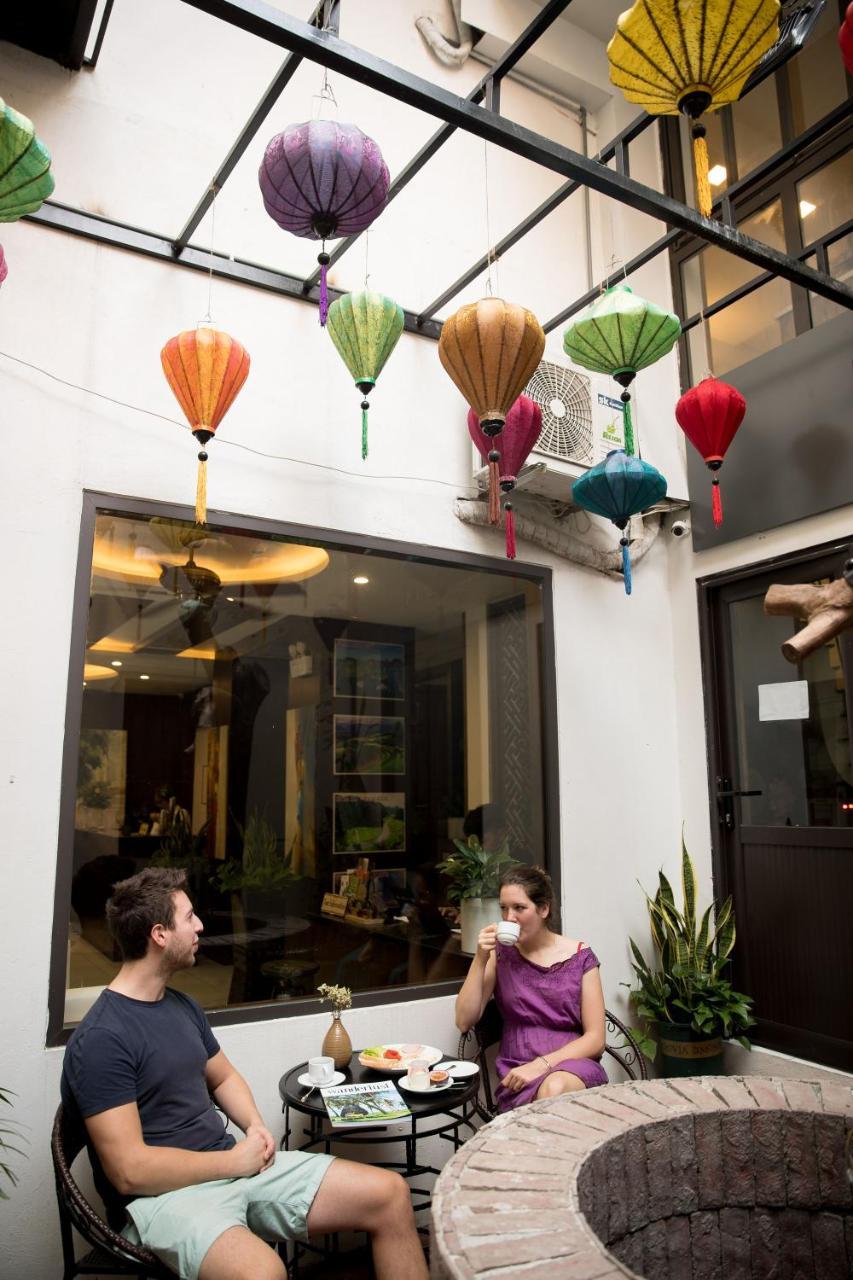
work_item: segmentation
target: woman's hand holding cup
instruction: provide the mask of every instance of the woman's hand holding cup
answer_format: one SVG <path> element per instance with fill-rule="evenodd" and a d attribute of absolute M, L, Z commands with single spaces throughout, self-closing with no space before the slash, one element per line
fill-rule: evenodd
<path fill-rule="evenodd" d="M 496 948 L 497 924 L 492 924 L 484 927 L 479 933 L 477 943 L 478 954 L 482 952 L 488 957 Z"/>

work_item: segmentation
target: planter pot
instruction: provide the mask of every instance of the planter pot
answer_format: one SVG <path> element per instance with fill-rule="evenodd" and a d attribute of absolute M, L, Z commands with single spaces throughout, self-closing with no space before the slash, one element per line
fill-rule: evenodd
<path fill-rule="evenodd" d="M 660 1022 L 657 1027 L 661 1070 L 664 1077 L 681 1077 L 707 1074 L 712 1075 L 723 1074 L 723 1053 L 721 1036 L 701 1035 L 688 1026 Z"/>
<path fill-rule="evenodd" d="M 500 919 L 500 904 L 498 898 L 469 898 L 462 900 L 460 910 L 461 938 L 461 950 L 465 953 L 473 955 L 476 951 L 478 935 L 485 926 L 495 923 Z"/>

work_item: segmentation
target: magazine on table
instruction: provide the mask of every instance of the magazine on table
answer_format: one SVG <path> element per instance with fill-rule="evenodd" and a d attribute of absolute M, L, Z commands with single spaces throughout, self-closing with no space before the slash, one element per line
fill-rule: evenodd
<path fill-rule="evenodd" d="M 320 1090 L 333 1128 L 382 1127 L 390 1121 L 408 1116 L 412 1113 L 392 1081 L 379 1081 L 326 1087 Z"/>

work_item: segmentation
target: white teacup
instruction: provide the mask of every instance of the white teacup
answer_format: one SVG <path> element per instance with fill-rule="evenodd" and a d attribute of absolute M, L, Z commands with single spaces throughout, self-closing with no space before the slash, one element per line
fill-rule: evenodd
<path fill-rule="evenodd" d="M 517 923 L 506 920 L 501 920 L 497 926 L 496 937 L 499 942 L 505 945 L 512 945 L 516 943 L 520 934 L 520 927 Z"/>
<path fill-rule="evenodd" d="M 308 1060 L 308 1074 L 311 1080 L 317 1085 L 330 1084 L 334 1076 L 334 1058 L 326 1056 L 317 1056 Z"/>
<path fill-rule="evenodd" d="M 426 1091 L 430 1090 L 430 1070 L 428 1062 L 424 1059 L 414 1059 L 409 1064 L 406 1083 L 410 1089 Z"/>

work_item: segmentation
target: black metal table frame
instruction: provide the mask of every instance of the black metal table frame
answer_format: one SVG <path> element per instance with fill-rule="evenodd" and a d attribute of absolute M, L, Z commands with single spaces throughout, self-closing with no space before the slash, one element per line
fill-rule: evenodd
<path fill-rule="evenodd" d="M 463 1082 L 428 1098 L 418 1099 L 406 1094 L 406 1103 L 413 1109 L 410 1117 L 391 1121 L 406 1126 L 408 1131 L 394 1133 L 381 1126 L 356 1131 L 332 1129 L 318 1091 L 304 1099 L 295 1096 L 297 1090 L 288 1088 L 288 1082 L 307 1070 L 307 1062 L 292 1067 L 278 1082 L 286 1126 L 279 1148 L 286 1150 L 295 1131 L 291 1111 L 308 1119 L 308 1138 L 292 1149 L 306 1151 L 322 1148 L 324 1154 L 334 1154 L 331 1149 L 334 1144 L 349 1147 L 396 1143 L 405 1145 L 405 1160 L 386 1160 L 370 1161 L 373 1166 L 397 1172 L 408 1180 L 428 1174 L 438 1174 L 441 1170 L 417 1160 L 417 1142 L 434 1136 L 450 1142 L 457 1151 L 464 1140 L 459 1133 L 465 1126 L 473 1133 L 476 1128 L 473 1120 L 478 1114 L 479 1075 L 474 1075 Z M 338 1236 L 325 1235 L 323 1246 L 298 1242 L 293 1246 L 295 1266 L 303 1249 L 329 1256 L 339 1252 Z M 347 1084 L 388 1079 L 384 1075 L 362 1068 L 355 1054 L 345 1074 Z M 411 1195 L 423 1198 L 413 1204 L 415 1213 L 431 1208 L 431 1189 L 410 1185 Z M 421 1122 L 429 1122 L 435 1118 L 444 1121 L 425 1129 L 420 1127 Z"/>

